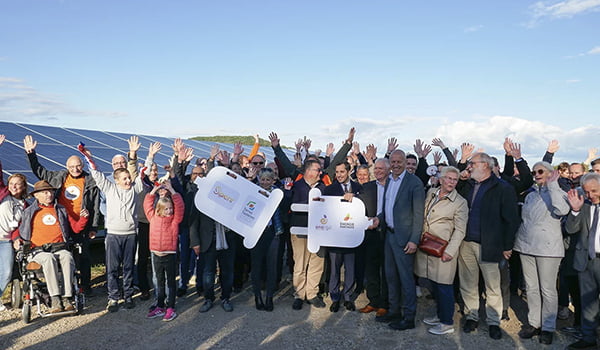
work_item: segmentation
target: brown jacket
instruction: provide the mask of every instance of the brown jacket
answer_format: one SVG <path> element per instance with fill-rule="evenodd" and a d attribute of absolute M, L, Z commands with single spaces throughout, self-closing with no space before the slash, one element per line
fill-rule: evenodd
<path fill-rule="evenodd" d="M 438 189 L 434 187 L 428 191 L 425 201 L 425 210 L 423 230 L 450 242 L 444 252 L 454 258 L 448 262 L 442 262 L 440 258 L 428 255 L 417 249 L 415 264 L 415 273 L 420 277 L 424 277 L 441 284 L 452 284 L 456 273 L 457 261 L 460 246 L 465 235 L 468 216 L 468 206 L 467 201 L 454 190 L 444 198 L 436 202 L 435 199 Z"/>

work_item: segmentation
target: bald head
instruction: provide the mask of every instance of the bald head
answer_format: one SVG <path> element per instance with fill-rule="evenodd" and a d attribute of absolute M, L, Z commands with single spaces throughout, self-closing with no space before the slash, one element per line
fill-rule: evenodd
<path fill-rule="evenodd" d="M 66 167 L 68 171 L 71 176 L 77 178 L 77 177 L 82 176 L 81 175 L 83 171 L 83 164 L 81 158 L 77 156 L 73 155 L 68 158 L 66 163 Z"/>
<path fill-rule="evenodd" d="M 127 160 L 124 155 L 118 154 L 114 156 L 113 157 L 111 162 L 112 164 L 113 171 L 122 168 L 127 168 Z"/>
<path fill-rule="evenodd" d="M 406 167 L 406 158 L 405 153 L 401 150 L 394 150 L 390 155 L 389 159 L 391 168 L 390 169 L 393 177 L 396 178 L 402 174 Z"/>

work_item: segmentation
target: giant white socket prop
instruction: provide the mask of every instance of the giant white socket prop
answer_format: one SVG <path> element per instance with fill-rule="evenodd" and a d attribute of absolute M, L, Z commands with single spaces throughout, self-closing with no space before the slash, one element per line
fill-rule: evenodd
<path fill-rule="evenodd" d="M 346 201 L 340 196 L 322 196 L 321 191 L 317 188 L 312 188 L 309 193 L 309 204 L 292 204 L 291 210 L 297 212 L 308 212 L 308 227 L 291 227 L 290 232 L 297 235 L 307 235 L 307 247 L 310 252 L 315 253 L 319 251 L 320 247 L 332 247 L 353 248 L 359 246 L 362 242 L 364 238 L 364 231 L 373 223 L 365 215 L 365 207 L 363 202 L 359 198 L 354 197 L 351 202 Z"/>
<path fill-rule="evenodd" d="M 283 192 L 275 188 L 271 193 L 265 190 L 227 168 L 218 166 L 211 170 L 205 178 L 198 177 L 194 183 L 199 187 L 193 202 L 199 211 L 244 237 L 244 246 L 250 249 L 255 246 L 277 208 L 283 197 Z"/>

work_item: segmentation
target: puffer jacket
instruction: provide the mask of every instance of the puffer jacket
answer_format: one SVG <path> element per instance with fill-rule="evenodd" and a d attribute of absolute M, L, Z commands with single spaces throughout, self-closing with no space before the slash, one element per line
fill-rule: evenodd
<path fill-rule="evenodd" d="M 171 195 L 173 203 L 173 215 L 166 217 L 156 215 L 154 205 L 156 194 L 147 194 L 143 204 L 145 213 L 150 225 L 149 241 L 150 251 L 159 252 L 177 252 L 179 225 L 182 222 L 184 214 L 184 203 L 180 193 L 175 193 Z"/>
<path fill-rule="evenodd" d="M 561 229 L 561 218 L 569 213 L 570 207 L 568 203 L 566 193 L 562 191 L 557 182 L 553 181 L 546 186 L 539 187 L 538 185 L 534 185 L 530 193 L 526 196 L 522 210 L 522 222 L 517 233 L 515 241 L 514 250 L 523 254 L 546 257 L 564 257 L 564 252 L 563 237 Z"/>

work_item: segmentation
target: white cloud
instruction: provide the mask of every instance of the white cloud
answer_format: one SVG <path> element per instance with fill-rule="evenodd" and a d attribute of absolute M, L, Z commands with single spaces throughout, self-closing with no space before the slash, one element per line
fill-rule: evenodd
<path fill-rule="evenodd" d="M 579 79 L 570 79 L 565 81 L 567 82 L 565 83 L 569 84 L 573 84 L 581 82 L 581 80 Z"/>
<path fill-rule="evenodd" d="M 482 29 L 483 29 L 484 26 L 482 25 L 473 25 L 475 26 L 471 26 L 464 29 L 464 32 L 467 33 L 476 32 Z"/>
<path fill-rule="evenodd" d="M 535 26 L 540 21 L 546 19 L 554 20 L 553 19 L 571 18 L 577 15 L 600 10 L 600 0 L 566 0 L 564 1 L 554 2 L 544 1 L 539 1 L 533 4 L 529 7 L 533 16 L 527 26 Z"/>
<path fill-rule="evenodd" d="M 33 87 L 28 85 L 23 79 L 12 77 L 0 77 L 0 119 L 7 120 L 32 122 L 49 121 L 53 121 L 60 117 L 76 117 L 80 118 L 91 117 L 121 117 L 125 114 L 112 112 L 81 110 L 71 105 L 60 96 L 39 91 Z"/>
<path fill-rule="evenodd" d="M 593 48 L 586 53 L 589 55 L 591 55 L 600 54 L 600 46 L 597 46 Z"/>

